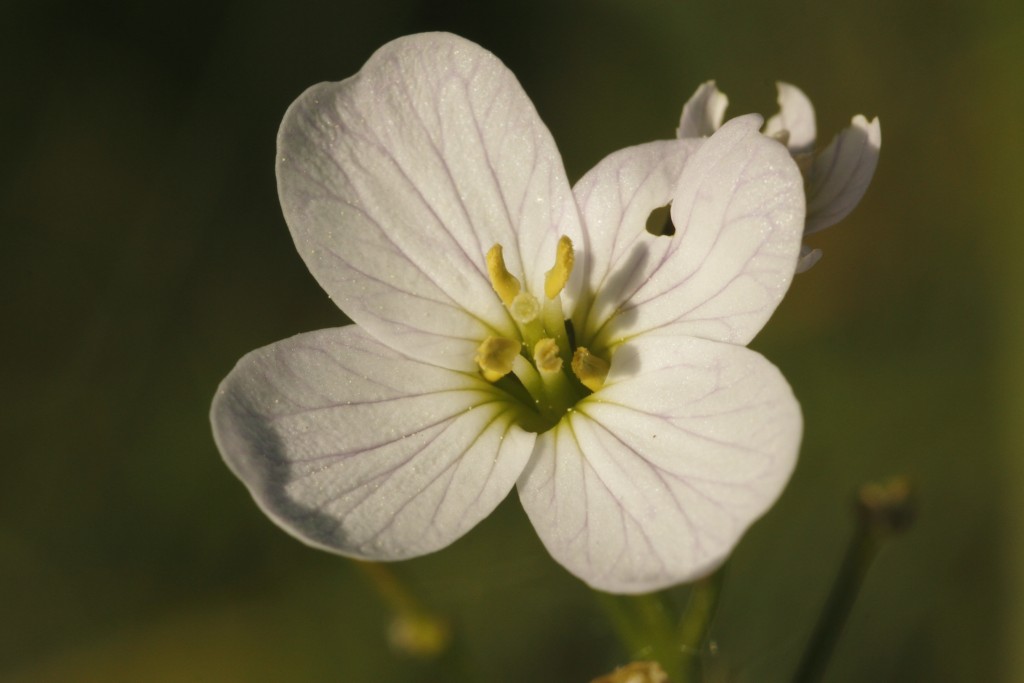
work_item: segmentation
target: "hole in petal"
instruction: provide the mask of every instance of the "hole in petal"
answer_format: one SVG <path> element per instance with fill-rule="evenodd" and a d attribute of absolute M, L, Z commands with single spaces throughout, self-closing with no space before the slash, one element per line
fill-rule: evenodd
<path fill-rule="evenodd" d="M 651 234 L 657 236 L 671 236 L 675 234 L 676 228 L 672 222 L 670 213 L 671 203 L 664 206 L 656 208 L 651 212 L 646 221 L 646 230 Z"/>

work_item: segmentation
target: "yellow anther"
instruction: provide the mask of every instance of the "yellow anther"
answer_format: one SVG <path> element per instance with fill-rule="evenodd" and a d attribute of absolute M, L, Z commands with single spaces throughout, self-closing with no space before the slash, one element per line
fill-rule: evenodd
<path fill-rule="evenodd" d="M 503 257 L 501 244 L 496 244 L 487 252 L 486 259 L 490 279 L 493 288 L 506 306 L 511 306 L 514 299 L 521 289 L 520 281 L 508 272 Z"/>
<path fill-rule="evenodd" d="M 514 361 L 521 349 L 521 342 L 507 338 L 490 336 L 483 341 L 478 348 L 475 359 L 480 368 L 484 378 L 491 382 L 495 382 L 511 372 Z"/>
<path fill-rule="evenodd" d="M 525 325 L 537 319 L 541 309 L 540 304 L 534 296 L 525 291 L 521 291 L 515 297 L 509 306 L 509 310 L 515 320 L 521 324 Z"/>
<path fill-rule="evenodd" d="M 574 373 L 584 386 L 594 392 L 602 388 L 609 370 L 609 363 L 603 359 L 590 353 L 585 347 L 578 347 L 573 356 L 571 365 Z"/>
<path fill-rule="evenodd" d="M 555 299 L 560 293 L 568 281 L 572 271 L 574 262 L 574 252 L 572 242 L 568 237 L 563 235 L 559 240 L 557 246 L 555 264 L 546 274 L 545 281 L 545 294 L 548 299 Z"/>
<path fill-rule="evenodd" d="M 550 373 L 559 372 L 562 368 L 563 363 L 559 355 L 559 348 L 555 340 L 550 338 L 543 338 L 537 342 L 534 348 L 534 359 L 537 369 L 543 372 Z"/>

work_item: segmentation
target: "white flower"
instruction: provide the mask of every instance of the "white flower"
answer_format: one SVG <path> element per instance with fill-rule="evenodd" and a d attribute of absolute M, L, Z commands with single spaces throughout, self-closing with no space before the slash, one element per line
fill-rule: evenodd
<path fill-rule="evenodd" d="M 807 209 L 805 235 L 812 234 L 837 223 L 847 216 L 863 197 L 872 179 L 877 165 L 881 142 L 880 122 L 877 117 L 869 122 L 862 114 L 854 116 L 849 127 L 840 132 L 823 151 L 815 153 L 816 123 L 813 105 L 801 89 L 780 81 L 777 85 L 780 111 L 765 123 L 764 133 L 785 143 L 804 173 L 807 197 Z M 710 135 L 721 127 L 728 100 L 717 88 L 714 81 L 708 81 L 700 86 L 684 107 L 677 133 L 679 138 L 698 138 Z M 796 272 L 806 271 L 820 259 L 822 251 L 804 246 Z"/>
<path fill-rule="evenodd" d="M 776 500 L 794 466 L 802 429 L 800 409 L 779 370 L 744 345 L 761 329 L 791 283 L 805 218 L 801 173 L 783 145 L 758 133 L 759 116 L 736 118 L 707 140 L 663 140 L 616 152 L 597 165 L 571 191 L 555 143 L 515 78 L 491 53 L 454 35 L 425 33 L 387 43 L 353 78 L 312 87 L 289 108 L 279 132 L 277 172 L 281 202 L 292 236 L 311 273 L 355 325 L 299 335 L 247 354 L 224 381 L 211 408 L 215 439 L 226 461 L 272 520 L 307 544 L 351 557 L 396 561 L 448 546 L 490 513 L 513 487 L 553 558 L 595 588 L 616 592 L 648 592 L 703 575 L 723 561 L 746 528 Z M 676 235 L 656 237 L 644 229 L 649 213 L 671 202 Z"/>

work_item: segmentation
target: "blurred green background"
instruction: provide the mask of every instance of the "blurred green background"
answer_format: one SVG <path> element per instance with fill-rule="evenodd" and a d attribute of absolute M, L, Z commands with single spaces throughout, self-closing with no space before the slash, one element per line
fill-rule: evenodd
<path fill-rule="evenodd" d="M 32 1 L 0 6 L 2 279 L 4 309 L 4 449 L 0 483 L 0 681 L 490 681 L 585 682 L 625 660 L 590 593 L 545 555 L 514 495 L 486 522 L 442 553 L 393 566 L 398 575 L 455 627 L 455 648 L 440 662 L 419 662 L 388 649 L 388 612 L 363 575 L 347 561 L 305 548 L 268 522 L 221 462 L 210 436 L 207 411 L 217 384 L 244 352 L 296 333 L 343 321 L 296 256 L 278 207 L 273 169 L 276 128 L 287 106 L 308 84 L 352 75 L 379 45 L 402 34 L 441 28 L 465 35 L 498 54 L 517 74 L 558 141 L 573 180 L 611 150 L 673 133 L 682 104 L 700 82 L 713 77 L 733 101 L 729 113 L 774 112 L 774 79 L 795 82 L 813 98 L 823 144 L 856 113 L 881 116 L 884 144 L 877 176 L 863 204 L 846 222 L 812 240 L 826 256 L 802 277 L 755 345 L 782 368 L 805 407 L 806 437 L 797 473 L 780 502 L 745 538 L 731 562 L 709 662 L 711 680 L 769 683 L 790 678 L 852 530 L 850 496 L 863 480 L 906 472 L 917 484 L 921 509 L 915 528 L 886 547 L 869 577 L 828 674 L 827 681 L 1024 681 L 1024 368 L 1024 86 L 1024 4 L 1008 0 L 782 2 L 682 0 L 377 0 L 364 2 Z"/>

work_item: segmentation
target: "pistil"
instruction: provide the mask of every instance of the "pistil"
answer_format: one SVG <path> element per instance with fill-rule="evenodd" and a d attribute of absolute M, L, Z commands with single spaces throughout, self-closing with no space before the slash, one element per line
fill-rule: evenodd
<path fill-rule="evenodd" d="M 524 291 L 520 291 L 514 298 L 508 308 L 514 319 L 521 325 L 527 325 L 537 319 L 541 309 L 540 303 L 534 296 Z"/>

